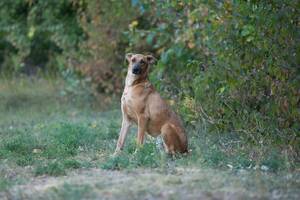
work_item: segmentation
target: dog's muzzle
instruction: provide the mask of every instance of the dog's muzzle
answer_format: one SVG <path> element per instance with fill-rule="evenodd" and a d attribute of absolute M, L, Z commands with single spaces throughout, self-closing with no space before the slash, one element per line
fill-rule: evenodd
<path fill-rule="evenodd" d="M 139 64 L 135 64 L 132 69 L 132 73 L 137 75 L 142 73 L 140 72 L 142 71 L 140 65 Z"/>

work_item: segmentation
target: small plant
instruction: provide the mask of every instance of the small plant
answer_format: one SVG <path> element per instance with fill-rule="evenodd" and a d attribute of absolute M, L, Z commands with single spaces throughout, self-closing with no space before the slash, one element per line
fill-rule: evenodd
<path fill-rule="evenodd" d="M 149 142 L 145 143 L 143 147 L 137 148 L 136 150 L 130 157 L 131 166 L 134 167 L 149 167 L 153 168 L 158 167 L 158 166 L 160 162 L 160 155 L 156 147 L 155 143 L 151 142 L 152 143 Z"/>
<path fill-rule="evenodd" d="M 51 199 L 63 199 L 61 200 L 68 199 L 76 200 L 87 199 L 93 199 L 95 198 L 95 194 L 92 190 L 92 188 L 88 185 L 84 185 L 68 184 L 64 184 L 62 187 L 58 188 L 53 188 L 51 192 L 50 190 L 50 195 Z"/>
<path fill-rule="evenodd" d="M 81 163 L 76 160 L 72 159 L 69 159 L 62 161 L 62 165 L 63 164 L 65 168 L 70 169 L 76 169 L 81 167 L 82 166 Z"/>
<path fill-rule="evenodd" d="M 42 175 L 46 174 L 52 176 L 56 176 L 65 175 L 68 169 L 76 169 L 81 167 L 81 163 L 74 159 L 69 159 L 65 160 L 55 160 L 43 162 L 37 165 L 34 172 L 36 176 Z"/>
<path fill-rule="evenodd" d="M 118 170 L 122 169 L 127 168 L 130 166 L 130 163 L 128 155 L 119 155 L 117 156 L 108 158 L 108 160 L 103 164 L 101 166 L 102 169 L 111 170 Z"/>
<path fill-rule="evenodd" d="M 8 179 L 4 177 L 0 174 L 0 192 L 7 190 L 12 184 L 11 181 L 8 180 Z"/>
<path fill-rule="evenodd" d="M 132 142 L 124 150 L 124 152 L 121 152 L 120 155 L 114 156 L 115 157 L 111 157 L 100 167 L 103 169 L 111 169 L 118 170 L 126 168 L 130 168 L 145 167 L 155 168 L 159 166 L 162 162 L 161 161 L 162 157 L 159 151 L 156 147 L 155 143 L 151 142 L 146 142 L 142 147 L 136 148 L 136 146 L 134 142 Z"/>
<path fill-rule="evenodd" d="M 10 133 L 13 135 L 7 139 L 4 143 L 3 145 L 5 150 L 11 153 L 19 154 L 20 155 L 26 155 L 31 154 L 33 149 L 35 148 L 36 144 L 37 143 L 35 138 L 27 132 L 17 132 L 13 133 Z"/>
<path fill-rule="evenodd" d="M 65 175 L 66 173 L 66 168 L 61 162 L 57 161 L 51 161 L 53 162 L 45 163 L 41 164 L 36 167 L 34 174 L 37 176 L 46 174 L 52 176 L 56 176 Z"/>

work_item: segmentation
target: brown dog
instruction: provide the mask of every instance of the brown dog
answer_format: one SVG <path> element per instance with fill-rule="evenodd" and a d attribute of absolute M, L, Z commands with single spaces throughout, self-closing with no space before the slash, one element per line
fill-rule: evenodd
<path fill-rule="evenodd" d="M 182 153 L 187 152 L 187 138 L 180 120 L 178 116 L 171 109 L 155 90 L 152 84 L 148 80 L 149 66 L 155 62 L 155 58 L 150 55 L 135 54 L 129 53 L 125 55 L 129 65 L 126 79 L 125 86 L 121 100 L 121 106 L 123 119 L 115 154 L 121 150 L 124 145 L 125 138 L 133 121 L 138 125 L 137 144 L 142 145 L 144 140 L 145 132 L 154 137 L 161 134 L 163 139 L 166 152 L 173 154 L 177 152 Z"/>

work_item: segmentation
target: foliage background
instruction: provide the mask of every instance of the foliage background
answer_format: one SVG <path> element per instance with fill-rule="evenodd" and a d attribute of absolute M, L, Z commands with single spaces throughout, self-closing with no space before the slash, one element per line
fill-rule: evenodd
<path fill-rule="evenodd" d="M 187 126 L 196 129 L 200 127 L 217 137 L 231 136 L 242 141 L 240 147 L 231 149 L 225 144 L 219 148 L 229 156 L 234 155 L 234 151 L 244 152 L 247 159 L 259 162 L 269 162 L 272 158 L 288 160 L 292 166 L 299 162 L 300 98 L 299 39 L 299 1 L 285 0 L 260 1 L 252 0 L 245 1 L 169 0 L 164 1 L 128 0 L 121 1 L 111 0 L 6 0 L 0 2 L 0 71 L 3 77 L 35 76 L 62 77 L 68 83 L 64 91 L 71 94 L 89 91 L 91 95 L 106 94 L 105 100 L 111 101 L 111 97 L 120 95 L 126 70 L 123 58 L 126 52 L 152 53 L 160 60 L 153 68 L 150 79 L 164 96 L 182 116 Z M 202 136 L 195 134 L 192 139 L 199 140 Z M 261 155 L 270 155 L 262 160 Z"/>

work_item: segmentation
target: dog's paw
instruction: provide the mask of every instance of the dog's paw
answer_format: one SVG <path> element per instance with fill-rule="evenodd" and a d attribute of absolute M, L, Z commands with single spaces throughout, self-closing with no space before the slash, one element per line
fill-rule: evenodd
<path fill-rule="evenodd" d="M 112 157 L 115 157 L 120 155 L 121 151 L 122 150 L 116 150 L 112 155 Z"/>
<path fill-rule="evenodd" d="M 137 147 L 133 153 L 133 155 L 136 155 L 138 153 L 139 149 Z"/>

